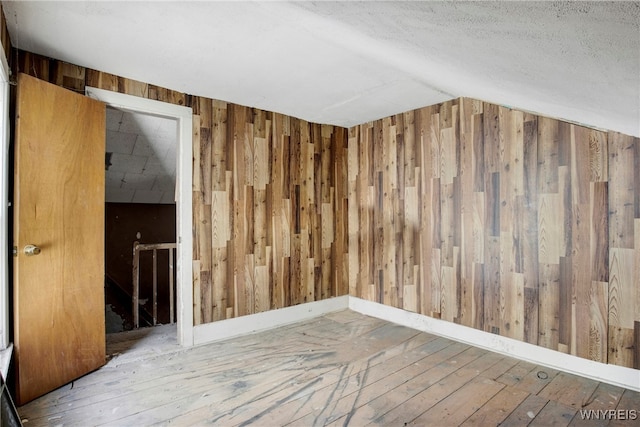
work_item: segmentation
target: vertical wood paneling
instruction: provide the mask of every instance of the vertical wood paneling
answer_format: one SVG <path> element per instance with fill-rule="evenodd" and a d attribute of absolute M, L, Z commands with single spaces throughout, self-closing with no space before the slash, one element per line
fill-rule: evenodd
<path fill-rule="evenodd" d="M 204 275 L 200 279 L 201 305 L 211 304 L 211 309 L 201 308 L 204 315 L 211 311 L 211 320 L 203 316 L 203 321 L 216 321 L 230 316 L 235 317 L 348 293 L 346 278 L 332 286 L 333 277 L 348 275 L 346 235 L 347 231 L 342 206 L 349 196 L 341 188 L 340 200 L 336 199 L 337 190 L 335 176 L 346 181 L 347 162 L 341 160 L 346 154 L 346 129 L 315 125 L 298 119 L 236 105 L 209 101 L 206 106 L 211 110 L 208 146 L 203 143 L 204 128 L 200 129 L 200 161 L 193 163 L 201 170 L 193 175 L 205 177 L 210 187 L 211 230 L 205 227 L 198 233 L 205 236 L 203 244 L 212 247 L 211 278 L 212 298 L 205 293 Z M 201 260 L 201 269 L 207 265 Z M 202 247 L 198 253 L 202 257 Z"/>
<path fill-rule="evenodd" d="M 384 303 L 598 361 L 633 366 L 634 330 L 640 310 L 640 254 L 640 218 L 638 179 L 640 145 L 635 138 L 611 134 L 478 101 L 460 99 L 354 127 L 349 132 L 349 233 L 350 291 L 355 295 Z M 411 279 L 414 271 L 418 272 L 418 281 Z"/>
<path fill-rule="evenodd" d="M 87 85 L 192 107 L 194 111 L 193 193 L 194 213 L 194 320 L 196 324 L 312 301 L 346 293 L 592 359 L 627 366 L 637 364 L 640 299 L 640 139 L 598 131 L 470 99 L 450 101 L 346 129 L 309 123 L 287 116 L 188 95 L 21 52 L 11 66 L 81 93 Z"/>
<path fill-rule="evenodd" d="M 609 179 L 608 193 L 609 197 L 609 284 L 608 340 L 609 362 L 625 366 L 633 366 L 635 356 L 634 351 L 640 346 L 640 342 L 635 342 L 634 328 L 636 321 L 640 321 L 640 274 L 638 274 L 638 264 L 640 248 L 638 233 L 639 217 L 636 207 L 640 185 L 638 181 L 637 171 L 640 166 L 640 139 L 613 132 L 608 133 Z"/>

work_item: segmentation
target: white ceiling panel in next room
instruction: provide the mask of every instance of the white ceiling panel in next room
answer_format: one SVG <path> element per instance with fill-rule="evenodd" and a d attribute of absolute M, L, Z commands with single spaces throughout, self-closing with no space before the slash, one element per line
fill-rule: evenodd
<path fill-rule="evenodd" d="M 135 112 L 123 111 L 107 107 L 106 160 L 106 201 L 118 203 L 154 203 L 171 204 L 175 203 L 177 129 L 175 120 Z"/>

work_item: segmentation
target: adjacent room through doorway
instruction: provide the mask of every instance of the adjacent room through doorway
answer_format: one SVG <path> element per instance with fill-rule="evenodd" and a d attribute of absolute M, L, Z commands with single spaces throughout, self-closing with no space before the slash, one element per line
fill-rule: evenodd
<path fill-rule="evenodd" d="M 111 333 L 142 327 L 175 322 L 176 246 L 176 211 L 175 196 L 176 176 L 177 120 L 136 112 L 107 107 L 105 172 L 106 176 L 105 237 L 105 300 L 106 332 Z M 138 301 L 138 312 L 134 314 L 135 300 Z M 136 271 L 139 279 L 136 293 Z M 138 256 L 133 255 L 137 246 Z"/>

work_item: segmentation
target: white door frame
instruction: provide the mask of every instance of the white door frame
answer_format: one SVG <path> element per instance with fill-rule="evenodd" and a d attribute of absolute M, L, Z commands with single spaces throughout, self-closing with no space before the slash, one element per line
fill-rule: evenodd
<path fill-rule="evenodd" d="M 9 259 L 8 222 L 9 192 L 9 132 L 9 80 L 10 72 L 2 44 L 0 43 L 0 162 L 0 258 L 0 350 L 6 349 L 9 345 L 9 280 L 8 273 Z"/>
<path fill-rule="evenodd" d="M 193 346 L 193 286 L 192 265 L 193 255 L 192 240 L 192 148 L 193 116 L 191 108 L 86 86 L 86 95 L 103 102 L 108 106 L 127 111 L 143 113 L 177 120 L 178 126 L 177 166 L 176 180 L 177 262 L 177 333 L 178 343 L 183 346 Z"/>

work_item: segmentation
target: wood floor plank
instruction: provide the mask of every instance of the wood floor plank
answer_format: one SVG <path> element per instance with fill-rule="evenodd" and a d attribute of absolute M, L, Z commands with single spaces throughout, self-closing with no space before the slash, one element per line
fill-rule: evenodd
<path fill-rule="evenodd" d="M 559 427 L 568 426 L 577 412 L 575 408 L 570 407 L 556 401 L 550 400 L 542 409 L 529 424 L 529 427 Z"/>
<path fill-rule="evenodd" d="M 571 427 L 584 426 L 584 427 L 593 426 L 608 426 L 610 420 L 603 416 L 602 411 L 615 410 L 618 405 L 625 390 L 619 387 L 603 383 L 599 383 L 596 389 L 585 404 L 574 417 L 570 424 Z M 594 419 L 593 411 L 596 411 L 598 417 L 603 419 Z"/>
<path fill-rule="evenodd" d="M 609 425 L 613 427 L 621 427 L 628 426 L 634 422 L 637 423 L 640 418 L 640 392 L 636 392 L 629 390 L 624 390 L 616 409 L 625 411 L 623 417 L 618 417 L 621 419 L 611 420 L 610 421 Z"/>
<path fill-rule="evenodd" d="M 496 380 L 508 386 L 514 386 L 520 383 L 524 377 L 528 375 L 536 366 L 529 362 L 519 361 L 518 363 L 502 375 Z"/>
<path fill-rule="evenodd" d="M 495 380 L 503 375 L 512 368 L 519 363 L 519 360 L 512 358 L 505 358 L 502 363 L 496 364 L 482 373 L 482 376 L 489 379 Z"/>
<path fill-rule="evenodd" d="M 520 361 L 511 369 L 498 378 L 497 381 L 509 386 L 525 391 L 532 394 L 536 394 L 553 380 L 559 371 L 549 368 L 534 365 L 528 362 Z"/>
<path fill-rule="evenodd" d="M 502 427 L 518 427 L 529 424 L 545 406 L 549 402 L 548 400 L 536 395 L 530 395 L 499 425 Z"/>
<path fill-rule="evenodd" d="M 612 385 L 603 383 L 598 383 L 598 386 L 589 399 L 583 407 L 585 409 L 616 409 L 621 402 L 621 398 L 627 390 L 630 395 L 634 392 Z M 640 399 L 638 399 L 636 407 L 640 407 Z M 639 396 L 640 396 L 640 393 L 634 393 Z"/>
<path fill-rule="evenodd" d="M 589 400 L 598 386 L 598 382 L 584 378 L 564 373 L 559 373 L 551 382 L 537 394 L 541 397 L 559 402 L 567 406 L 577 410 L 583 408 L 588 404 Z"/>
<path fill-rule="evenodd" d="M 502 389 L 504 385 L 494 381 L 481 377 L 476 377 L 468 383 L 413 420 L 408 424 L 414 426 L 435 425 L 460 425 Z"/>
<path fill-rule="evenodd" d="M 524 391 L 505 386 L 495 395 L 488 400 L 485 404 L 469 417 L 461 425 L 465 427 L 477 426 L 480 427 L 495 425 L 499 425 L 530 395 Z"/>
<path fill-rule="evenodd" d="M 623 393 L 619 403 L 616 409 L 622 409 L 627 410 L 636 409 L 640 412 L 640 392 L 636 392 L 628 389 L 623 391 Z"/>
<path fill-rule="evenodd" d="M 516 388 L 532 394 L 536 394 L 545 387 L 558 375 L 559 371 L 551 368 L 540 366 L 535 366 L 531 371 L 520 380 L 518 384 L 514 386 Z"/>

